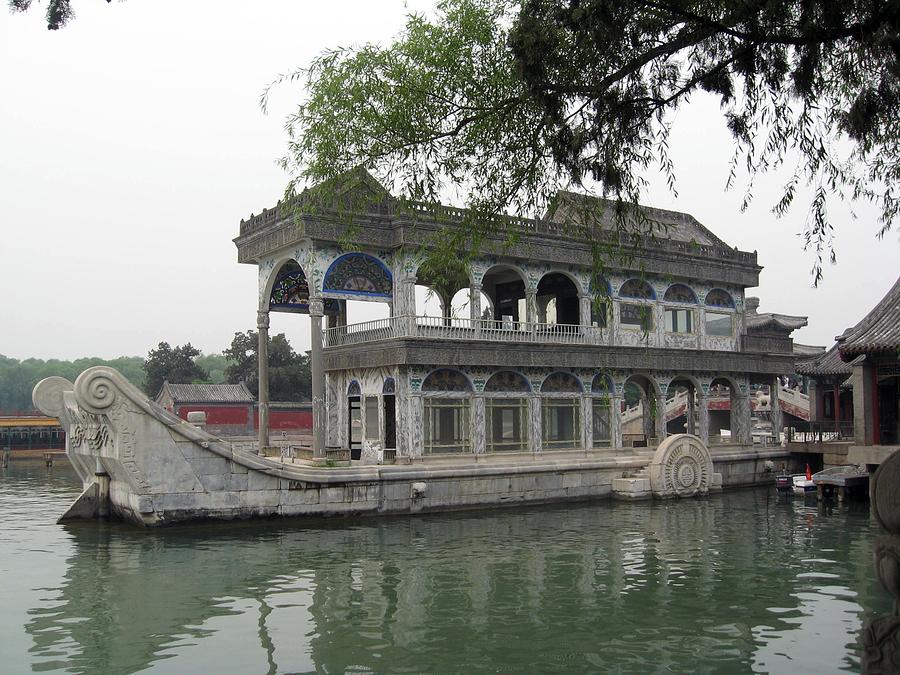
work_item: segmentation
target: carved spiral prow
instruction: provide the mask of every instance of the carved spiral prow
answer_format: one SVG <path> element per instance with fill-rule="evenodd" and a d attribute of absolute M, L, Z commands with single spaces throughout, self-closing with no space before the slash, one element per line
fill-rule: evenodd
<path fill-rule="evenodd" d="M 103 414 L 114 404 L 121 391 L 135 388 L 119 372 L 112 368 L 104 366 L 96 366 L 86 370 L 79 375 L 74 384 L 74 390 L 76 401 L 81 408 L 95 414 Z"/>

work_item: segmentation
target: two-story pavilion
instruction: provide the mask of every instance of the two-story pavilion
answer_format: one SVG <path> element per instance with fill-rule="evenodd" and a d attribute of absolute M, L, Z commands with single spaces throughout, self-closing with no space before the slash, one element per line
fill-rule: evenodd
<path fill-rule="evenodd" d="M 282 204 L 242 221 L 236 243 L 239 262 L 259 266 L 260 445 L 268 446 L 266 347 L 270 312 L 308 313 L 311 317 L 314 456 L 325 457 L 326 448 L 350 449 L 352 458 L 384 451 L 385 458 L 501 453 L 547 453 L 564 450 L 608 452 L 624 445 L 655 445 L 667 435 L 666 401 L 679 392 L 688 392 L 683 429 L 709 442 L 751 443 L 749 384 L 768 384 L 795 367 L 789 333 L 758 336 L 745 323 L 745 290 L 758 284 L 757 254 L 730 247 L 688 214 L 648 208 L 643 211 L 654 229 L 651 237 L 622 233 L 607 218 L 589 232 L 571 227 L 573 195 L 563 194 L 544 219 L 503 219 L 502 227 L 517 234 L 514 246 L 503 234 L 487 240 L 477 255 L 464 266 L 450 260 L 440 278 L 425 273 L 421 257 L 443 228 L 460 226 L 468 212 L 444 206 L 399 202 L 364 170 L 347 177 L 343 205 L 300 216 Z M 709 438 L 707 398 L 711 392 L 731 394 L 731 439 Z M 347 315 L 348 299 L 386 304 L 386 318 L 353 323 Z M 603 277 L 595 274 L 591 247 L 597 244 L 634 248 L 634 255 L 608 259 Z M 636 398 L 642 400 L 643 434 L 622 438 L 622 410 Z M 440 316 L 428 316 L 417 302 L 416 286 L 429 286 L 441 307 Z M 351 219 L 353 248 L 343 247 Z M 773 398 L 774 429 L 779 429 L 777 397 Z"/>

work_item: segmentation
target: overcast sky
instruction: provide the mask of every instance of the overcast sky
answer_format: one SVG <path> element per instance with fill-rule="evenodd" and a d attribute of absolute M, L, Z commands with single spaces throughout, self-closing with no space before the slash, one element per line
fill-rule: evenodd
<path fill-rule="evenodd" d="M 142 355 L 162 339 L 177 345 L 189 341 L 207 353 L 225 349 L 235 331 L 255 329 L 256 268 L 237 264 L 233 242 L 241 219 L 278 201 L 287 179 L 274 162 L 287 145 L 282 122 L 302 93 L 298 86 L 277 88 L 267 116 L 257 106 L 262 89 L 279 74 L 306 64 L 323 49 L 389 39 L 401 28 L 407 8 L 427 8 L 431 3 L 393 1 L 275 2 L 131 0 L 121 3 L 75 0 L 76 19 L 61 31 L 47 31 L 40 6 L 25 15 L 0 12 L 0 216 L 0 354 L 20 359 Z M 846 208 L 835 212 L 838 260 L 817 289 L 811 287 L 812 254 L 801 250 L 805 207 L 778 221 L 768 210 L 776 197 L 776 180 L 762 181 L 754 207 L 740 214 L 741 191 L 723 191 L 731 143 L 714 103 L 701 98 L 679 113 L 672 148 L 679 177 L 677 200 L 657 180 L 646 201 L 651 205 L 689 212 L 732 246 L 759 252 L 760 286 L 748 292 L 761 297 L 761 311 L 808 315 L 810 326 L 795 333 L 797 342 L 830 345 L 834 336 L 863 316 L 885 294 L 900 273 L 900 239 L 895 231 L 879 242 L 874 208 L 860 205 L 855 222 Z M 308 317 L 273 315 L 273 332 L 286 332 L 297 349 L 308 349 Z"/>

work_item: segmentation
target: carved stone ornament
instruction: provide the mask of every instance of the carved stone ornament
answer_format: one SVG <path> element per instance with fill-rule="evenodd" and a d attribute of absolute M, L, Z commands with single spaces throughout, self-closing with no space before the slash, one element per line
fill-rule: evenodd
<path fill-rule="evenodd" d="M 878 522 L 884 529 L 893 534 L 900 535 L 900 491 L 897 487 L 900 483 L 900 450 L 890 455 L 887 460 L 882 463 L 872 478 L 871 501 L 873 511 Z"/>
<path fill-rule="evenodd" d="M 894 674 L 900 672 L 900 617 L 894 616 L 885 616 L 874 619 L 863 630 L 861 638 L 863 652 L 861 660 L 862 672 L 871 675 Z"/>
<path fill-rule="evenodd" d="M 34 388 L 32 394 L 32 400 L 35 407 L 49 417 L 62 418 L 65 408 L 63 397 L 63 392 L 72 391 L 74 386 L 72 382 L 62 377 L 56 376 L 51 376 L 40 381 Z"/>
<path fill-rule="evenodd" d="M 690 497 L 700 494 L 706 494 L 709 490 L 713 473 L 713 465 L 708 449 L 699 437 L 688 434 L 678 434 L 668 438 L 659 445 L 649 467 L 652 493 L 659 497 Z"/>

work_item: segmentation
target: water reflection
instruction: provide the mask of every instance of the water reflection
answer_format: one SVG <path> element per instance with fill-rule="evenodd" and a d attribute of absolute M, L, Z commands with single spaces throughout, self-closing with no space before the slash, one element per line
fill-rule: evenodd
<path fill-rule="evenodd" d="M 580 672 L 597 670 L 727 672 L 776 671 L 812 672 L 857 668 L 855 641 L 863 616 L 887 610 L 871 571 L 871 541 L 875 532 L 866 512 L 806 508 L 799 504 L 777 504 L 769 491 L 747 491 L 699 501 L 546 507 L 432 517 L 182 527 L 158 532 L 92 523 L 43 528 L 49 557 L 64 551 L 62 577 L 49 574 L 31 589 L 34 600 L 21 620 L 30 639 L 30 661 L 34 670 L 129 672 L 147 668 L 164 672 L 208 669 L 248 672 L 386 672 L 501 670 L 528 672 L 565 669 Z M 45 564 L 36 550 L 29 564 Z"/>

